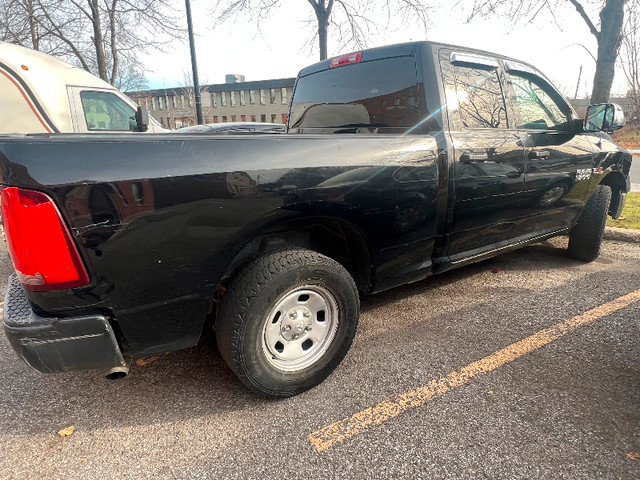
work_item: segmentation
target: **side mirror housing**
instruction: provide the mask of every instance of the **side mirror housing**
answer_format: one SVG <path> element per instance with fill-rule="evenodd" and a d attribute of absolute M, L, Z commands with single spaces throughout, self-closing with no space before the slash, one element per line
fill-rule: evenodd
<path fill-rule="evenodd" d="M 619 105 L 611 103 L 604 104 L 600 104 L 590 105 L 587 109 L 584 122 L 584 131 L 591 132 L 599 132 L 601 131 L 610 133 L 623 127 L 624 123 L 624 115 L 622 109 Z"/>
<path fill-rule="evenodd" d="M 136 131 L 141 132 L 145 132 L 148 130 L 149 120 L 148 112 L 140 106 L 137 107 L 135 118 L 136 120 Z"/>

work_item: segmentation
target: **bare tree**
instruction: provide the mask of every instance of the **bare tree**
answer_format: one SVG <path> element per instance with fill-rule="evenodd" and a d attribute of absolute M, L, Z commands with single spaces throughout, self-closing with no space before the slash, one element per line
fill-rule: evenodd
<path fill-rule="evenodd" d="M 640 125 L 640 1 L 634 0 L 629 2 L 628 14 L 625 22 L 625 26 L 620 55 L 620 63 L 629 87 L 628 96 L 631 100 L 629 124 Z"/>
<path fill-rule="evenodd" d="M 60 57 L 77 64 L 112 84 L 121 84 L 142 75 L 138 56 L 151 50 L 161 50 L 170 40 L 181 38 L 184 30 L 181 26 L 181 16 L 173 10 L 171 0 L 0 0 L 0 39 L 26 46 Z"/>
<path fill-rule="evenodd" d="M 402 22 L 410 21 L 422 25 L 426 31 L 430 9 L 429 2 L 418 0 L 306 0 L 312 8 L 315 15 L 316 33 L 313 37 L 318 39 L 321 60 L 327 59 L 328 50 L 328 37 L 330 33 L 335 33 L 334 37 L 340 39 L 339 49 L 346 48 L 352 46 L 359 48 L 366 46 L 366 40 L 371 32 L 377 30 L 379 26 L 372 20 L 371 12 L 383 12 L 389 21 L 392 16 L 398 17 Z M 281 0 L 218 0 L 214 13 L 219 24 L 242 15 L 246 16 L 260 28 L 260 23 L 276 11 L 281 5 Z"/>
<path fill-rule="evenodd" d="M 559 24 L 558 8 L 564 5 L 573 7 L 590 32 L 597 40 L 598 50 L 596 58 L 596 68 L 591 99 L 591 103 L 600 103 L 608 101 L 615 71 L 615 65 L 619 50 L 622 43 L 625 6 L 629 0 L 483 0 L 473 0 L 473 4 L 469 18 L 479 15 L 484 16 L 495 14 L 505 15 L 515 21 L 524 21 L 533 22 L 544 9 L 550 12 Z M 594 21 L 587 11 L 597 5 L 599 21 Z"/>

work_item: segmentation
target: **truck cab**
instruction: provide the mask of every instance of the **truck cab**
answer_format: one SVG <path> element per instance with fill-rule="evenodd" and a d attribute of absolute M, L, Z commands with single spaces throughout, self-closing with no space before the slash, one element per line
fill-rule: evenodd
<path fill-rule="evenodd" d="M 40 52 L 4 42 L 0 43 L 0 133 L 77 133 L 140 132 L 161 133 L 167 131 L 156 122 L 147 120 L 147 113 L 142 111 L 134 102 L 113 86 L 82 69 Z"/>

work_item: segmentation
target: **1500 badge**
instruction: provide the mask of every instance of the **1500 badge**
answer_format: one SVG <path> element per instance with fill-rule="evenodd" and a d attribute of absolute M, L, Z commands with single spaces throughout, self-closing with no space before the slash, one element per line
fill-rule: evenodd
<path fill-rule="evenodd" d="M 576 181 L 579 181 L 586 180 L 590 179 L 592 173 L 592 169 L 588 168 L 590 169 L 577 169 L 576 172 Z"/>

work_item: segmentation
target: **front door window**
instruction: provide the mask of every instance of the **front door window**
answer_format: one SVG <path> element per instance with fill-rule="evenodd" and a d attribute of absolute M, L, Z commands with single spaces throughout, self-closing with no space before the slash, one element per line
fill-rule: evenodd
<path fill-rule="evenodd" d="M 107 92 L 93 91 L 81 91 L 80 96 L 87 128 L 90 131 L 129 131 L 136 130 L 137 125 L 136 123 L 135 110 L 115 94 Z"/>
<path fill-rule="evenodd" d="M 565 130 L 567 127 L 567 117 L 545 89 L 541 86 L 541 82 L 533 77 L 518 73 L 511 73 L 508 77 L 511 83 L 512 88 L 515 101 L 516 112 L 519 117 L 517 121 L 517 128 L 522 129 L 551 130 Z"/>

